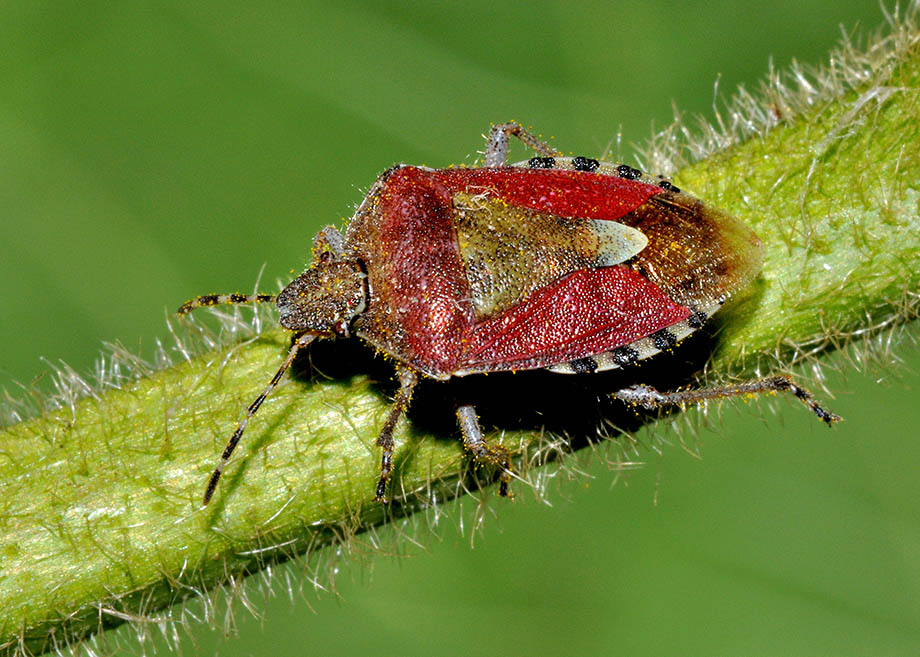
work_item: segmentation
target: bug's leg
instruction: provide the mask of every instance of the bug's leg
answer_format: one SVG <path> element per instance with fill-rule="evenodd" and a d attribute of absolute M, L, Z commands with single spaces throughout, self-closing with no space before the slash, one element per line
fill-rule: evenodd
<path fill-rule="evenodd" d="M 463 439 L 464 446 L 472 455 L 476 462 L 499 466 L 502 470 L 500 477 L 499 496 L 510 497 L 509 486 L 512 474 L 510 454 L 509 450 L 503 446 L 490 446 L 484 441 L 475 409 L 472 405 L 464 405 L 457 408 L 456 412 Z"/>
<path fill-rule="evenodd" d="M 536 152 L 546 157 L 554 157 L 561 156 L 561 152 L 553 148 L 538 138 L 516 122 L 509 122 L 492 126 L 489 134 L 486 139 L 486 148 L 484 156 L 484 167 L 498 167 L 507 165 L 507 156 L 509 136 L 514 136 Z"/>
<path fill-rule="evenodd" d="M 265 294 L 248 294 L 234 293 L 221 295 L 213 294 L 200 296 L 194 299 L 187 301 L 177 310 L 177 314 L 184 315 L 196 308 L 229 304 L 241 304 L 264 303 L 275 302 L 277 295 Z"/>
<path fill-rule="evenodd" d="M 615 392 L 613 396 L 625 402 L 642 406 L 651 410 L 664 405 L 674 405 L 686 403 L 699 403 L 706 400 L 774 392 L 789 392 L 803 403 L 821 420 L 830 426 L 841 419 L 839 416 L 823 408 L 809 391 L 793 382 L 790 377 L 781 375 L 742 383 L 710 388 L 693 389 L 685 391 L 662 393 L 649 386 L 638 385 Z"/>
<path fill-rule="evenodd" d="M 394 446 L 393 433 L 398 422 L 409 406 L 414 388 L 418 381 L 418 375 L 414 370 L 400 366 L 398 373 L 400 384 L 400 388 L 381 431 L 375 444 L 383 448 L 381 463 L 381 472 L 376 489 L 374 500 L 383 503 L 387 503 L 386 492 L 388 482 L 392 473 L 393 465 L 393 450 Z"/>
<path fill-rule="evenodd" d="M 304 347 L 317 337 L 312 334 L 303 334 L 298 337 L 291 347 L 288 354 L 283 363 L 264 390 L 247 409 L 226 446 L 222 454 L 219 462 L 209 479 L 203 500 L 205 506 L 209 502 L 215 490 L 222 473 L 241 438 L 249 420 L 258 410 L 266 398 L 274 389 L 284 374 L 293 362 L 300 348 Z"/>
<path fill-rule="evenodd" d="M 344 245 L 345 240 L 342 234 L 333 226 L 329 225 L 320 230 L 314 237 L 312 253 L 314 262 L 327 261 L 339 261 L 344 259 L 345 250 Z"/>

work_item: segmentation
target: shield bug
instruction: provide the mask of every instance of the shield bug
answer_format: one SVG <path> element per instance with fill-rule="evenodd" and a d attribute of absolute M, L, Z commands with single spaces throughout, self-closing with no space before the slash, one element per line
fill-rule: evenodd
<path fill-rule="evenodd" d="M 330 225 L 314 237 L 312 265 L 277 295 L 205 295 L 184 304 L 178 313 L 216 304 L 275 302 L 282 326 L 293 332 L 292 345 L 278 372 L 242 416 L 207 484 L 203 502 L 208 502 L 249 421 L 303 348 L 318 337 L 356 335 L 395 360 L 400 387 L 377 441 L 383 455 L 375 499 L 385 501 L 393 461 L 393 430 L 407 409 L 420 376 L 443 380 L 471 374 L 543 368 L 560 373 L 581 374 L 622 367 L 670 348 L 699 328 L 732 295 L 757 276 L 763 261 L 762 243 L 747 225 L 687 194 L 662 177 L 650 177 L 633 168 L 584 157 L 565 157 L 516 123 L 504 123 L 490 129 L 482 167 L 435 169 L 397 164 L 379 176 L 342 234 Z M 613 393 L 620 400 L 649 408 L 766 391 L 790 391 L 828 425 L 840 418 L 819 406 L 807 391 L 782 375 L 732 386 L 665 393 L 640 385 Z M 512 472 L 508 449 L 485 442 L 473 406 L 462 405 L 455 409 L 464 445 L 475 461 L 501 468 L 499 493 L 506 496 Z M 507 165 L 507 149 L 513 135 L 538 154 L 528 161 Z"/>

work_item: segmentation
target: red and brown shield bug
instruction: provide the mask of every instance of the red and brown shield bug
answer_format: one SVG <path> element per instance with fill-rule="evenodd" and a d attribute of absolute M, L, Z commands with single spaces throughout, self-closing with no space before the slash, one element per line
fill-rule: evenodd
<path fill-rule="evenodd" d="M 516 123 L 504 123 L 490 129 L 482 167 L 439 169 L 398 165 L 384 172 L 375 182 L 342 235 L 330 225 L 314 237 L 312 265 L 277 295 L 205 295 L 185 303 L 178 312 L 219 304 L 275 302 L 282 326 L 293 332 L 292 346 L 282 365 L 239 422 L 207 484 L 204 500 L 207 504 L 247 424 L 293 362 L 298 351 L 318 337 L 356 335 L 395 360 L 400 388 L 376 442 L 382 449 L 382 465 L 374 499 L 384 501 L 392 466 L 394 428 L 408 407 L 420 375 L 441 380 L 470 374 L 543 368 L 560 373 L 589 373 L 625 366 L 672 347 L 696 330 L 734 294 L 757 276 L 763 262 L 762 243 L 747 225 L 687 194 L 662 178 L 652 178 L 633 168 L 582 157 L 565 157 Z M 771 391 L 790 391 L 828 425 L 840 419 L 817 404 L 810 393 L 782 375 L 730 386 L 663 393 L 642 384 L 612 393 L 625 402 L 650 407 Z M 507 496 L 512 471 L 508 449 L 485 443 L 473 405 L 460 405 L 456 411 L 464 445 L 476 461 L 501 468 L 499 493 Z M 526 162 L 507 165 L 508 141 L 514 135 L 538 154 Z"/>

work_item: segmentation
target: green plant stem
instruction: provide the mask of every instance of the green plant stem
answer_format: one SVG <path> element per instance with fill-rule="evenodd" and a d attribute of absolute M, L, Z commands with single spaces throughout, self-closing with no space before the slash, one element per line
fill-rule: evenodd
<path fill-rule="evenodd" d="M 374 442 L 390 402 L 366 377 L 316 382 L 287 379 L 250 424 L 244 448 L 229 469 L 211 506 L 200 508 L 203 485 L 233 423 L 286 353 L 289 338 L 275 329 L 244 345 L 212 352 L 114 389 L 99 391 L 69 407 L 5 429 L 0 436 L 0 650 L 10 652 L 22 646 L 36 653 L 117 623 L 138 610 L 149 614 L 193 593 L 212 589 L 228 579 L 386 521 L 387 509 L 371 501 L 380 461 Z M 920 57 L 915 49 L 886 82 L 845 94 L 805 115 L 687 168 L 675 177 L 675 183 L 751 224 L 767 245 L 763 274 L 743 301 L 726 310 L 708 374 L 716 379 L 784 367 L 814 351 L 837 347 L 855 336 L 914 319 L 920 284 L 920 130 Z M 464 459 L 459 441 L 436 439 L 403 422 L 396 434 L 399 484 L 408 501 L 393 512 L 409 513 L 436 496 L 439 501 L 459 494 Z M 503 443 L 521 451 L 538 439 L 527 432 L 504 432 Z"/>

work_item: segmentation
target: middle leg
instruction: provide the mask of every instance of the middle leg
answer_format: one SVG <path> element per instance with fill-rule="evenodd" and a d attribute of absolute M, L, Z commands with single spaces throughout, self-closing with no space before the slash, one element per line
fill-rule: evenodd
<path fill-rule="evenodd" d="M 456 413 L 462 434 L 464 447 L 470 452 L 477 463 L 483 463 L 500 467 L 502 471 L 500 476 L 499 495 L 505 497 L 510 497 L 509 486 L 512 474 L 510 455 L 509 450 L 503 446 L 490 446 L 484 441 L 475 409 L 472 405 L 464 405 L 457 408 Z"/>

